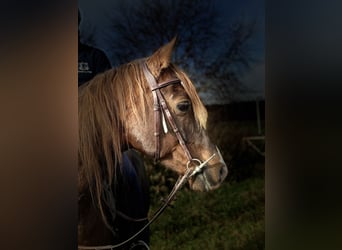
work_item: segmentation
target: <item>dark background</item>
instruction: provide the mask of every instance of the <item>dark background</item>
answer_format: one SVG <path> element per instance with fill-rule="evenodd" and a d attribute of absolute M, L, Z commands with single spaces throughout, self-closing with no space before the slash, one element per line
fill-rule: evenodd
<path fill-rule="evenodd" d="M 43 3 L 37 1 L 4 1 L 1 13 L 3 29 L 1 37 L 1 83 L 0 87 L 1 117 L 0 144 L 1 164 L 0 187 L 1 193 L 0 238 L 1 248 L 18 249 L 76 249 L 77 241 L 77 70 L 77 2 L 63 1 Z M 266 153 L 266 249 L 341 249 L 341 159 L 340 155 L 341 123 L 341 79 L 340 62 L 341 54 L 340 3 L 336 1 L 294 1 L 266 1 Z"/>

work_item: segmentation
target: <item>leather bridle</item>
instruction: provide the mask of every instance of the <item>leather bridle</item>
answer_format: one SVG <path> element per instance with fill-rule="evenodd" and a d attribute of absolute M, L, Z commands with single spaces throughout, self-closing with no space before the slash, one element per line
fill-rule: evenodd
<path fill-rule="evenodd" d="M 161 91 L 161 89 L 170 85 L 177 84 L 181 84 L 181 80 L 177 78 L 169 80 L 164 82 L 158 83 L 157 81 L 148 68 L 147 64 L 143 60 L 142 65 L 143 71 L 149 85 L 150 89 L 152 93 L 153 101 L 153 105 L 155 125 L 155 133 L 154 131 L 155 139 L 155 162 L 158 162 L 160 158 L 160 136 L 161 124 L 163 116 L 165 115 L 167 120 L 169 124 L 176 136 L 180 145 L 182 148 L 189 162 L 193 160 L 193 159 L 188 148 L 187 147 L 184 139 L 175 122 L 167 105 L 164 97 Z"/>
<path fill-rule="evenodd" d="M 164 200 L 164 204 L 156 211 L 150 221 L 131 237 L 121 243 L 114 245 L 92 246 L 83 246 L 79 245 L 77 249 L 112 249 L 121 247 L 135 238 L 147 228 L 150 224 L 156 220 L 159 216 L 171 202 L 174 198 L 178 190 L 180 190 L 187 181 L 202 170 L 206 165 L 215 155 L 215 153 L 203 162 L 192 157 L 183 137 L 177 126 L 175 121 L 171 114 L 161 90 L 164 87 L 175 84 L 182 84 L 181 80 L 177 78 L 159 83 L 157 81 L 150 71 L 145 61 L 141 61 L 141 65 L 146 79 L 152 93 L 155 124 L 155 162 L 160 161 L 160 133 L 163 116 L 165 115 L 169 124 L 176 136 L 180 145 L 182 148 L 188 160 L 185 173 L 179 177 L 168 197 Z M 192 162 L 196 165 L 192 168 L 188 168 Z"/>

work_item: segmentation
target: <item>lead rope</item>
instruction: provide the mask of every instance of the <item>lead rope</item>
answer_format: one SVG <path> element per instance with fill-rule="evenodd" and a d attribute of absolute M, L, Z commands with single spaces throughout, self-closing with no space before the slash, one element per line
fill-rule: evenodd
<path fill-rule="evenodd" d="M 145 230 L 149 225 L 155 221 L 166 208 L 172 201 L 177 193 L 191 177 L 201 171 L 203 167 L 205 167 L 208 162 L 215 156 L 215 153 L 205 161 L 193 169 L 188 167 L 188 165 L 184 175 L 179 177 L 176 182 L 172 190 L 165 201 L 165 202 L 154 214 L 150 221 L 145 225 L 136 233 L 132 236 L 126 240 L 118 244 L 114 245 L 92 246 L 84 246 L 80 245 L 79 244 L 78 249 L 83 249 L 87 250 L 91 249 L 95 250 L 112 249 L 120 247 L 126 244 L 132 240 Z"/>

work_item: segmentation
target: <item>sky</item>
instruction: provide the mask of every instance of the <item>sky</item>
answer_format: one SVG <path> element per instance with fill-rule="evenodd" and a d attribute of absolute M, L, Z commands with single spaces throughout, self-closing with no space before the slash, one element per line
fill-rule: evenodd
<path fill-rule="evenodd" d="M 265 40 L 265 21 L 264 0 L 215 0 L 218 12 L 222 19 L 222 22 L 226 22 L 228 23 L 241 16 L 250 17 L 255 18 L 257 22 L 255 35 L 252 38 L 249 46 L 254 56 L 257 60 L 252 64 L 252 68 L 240 78 L 249 91 L 238 98 L 241 100 L 248 100 L 263 99 L 265 96 L 264 90 L 265 82 L 265 68 L 264 64 L 265 58 L 264 54 L 265 54 L 264 46 Z M 90 30 L 83 30 L 81 25 L 81 35 L 87 32 L 95 32 L 95 46 L 100 48 L 108 55 L 110 60 L 113 61 L 111 57 L 110 46 L 105 34 L 111 33 L 110 21 L 110 17 L 117 8 L 118 1 L 108 0 L 90 1 L 92 0 L 79 0 L 78 2 L 82 15 L 82 19 L 84 27 L 93 27 L 94 31 Z M 215 98 L 209 97 L 215 94 L 209 94 L 202 97 L 204 102 L 210 104 L 215 104 Z M 130 2 L 138 1 L 140 0 L 130 0 Z"/>

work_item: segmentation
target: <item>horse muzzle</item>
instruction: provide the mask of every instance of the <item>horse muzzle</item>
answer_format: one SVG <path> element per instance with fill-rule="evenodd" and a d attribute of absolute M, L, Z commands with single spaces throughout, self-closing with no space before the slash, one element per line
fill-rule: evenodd
<path fill-rule="evenodd" d="M 195 191 L 208 191 L 217 189 L 221 184 L 227 176 L 228 172 L 228 169 L 226 165 L 221 163 L 204 167 L 202 171 L 196 174 L 190 181 L 190 188 Z"/>

